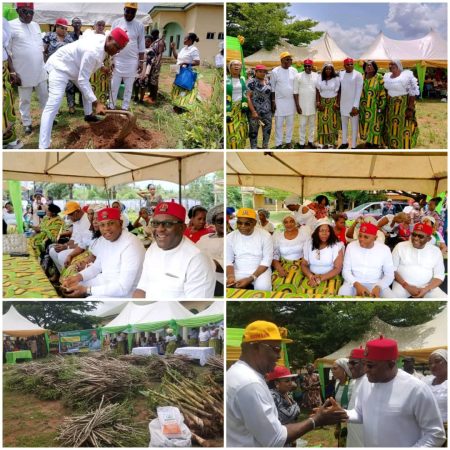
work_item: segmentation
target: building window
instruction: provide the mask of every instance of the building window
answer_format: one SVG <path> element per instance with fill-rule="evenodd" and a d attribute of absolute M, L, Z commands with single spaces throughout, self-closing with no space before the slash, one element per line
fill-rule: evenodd
<path fill-rule="evenodd" d="M 264 204 L 267 205 L 274 205 L 276 201 L 274 199 L 266 197 L 264 197 Z"/>
<path fill-rule="evenodd" d="M 214 39 L 214 37 L 215 33 L 213 32 L 207 32 L 206 37 L 206 39 Z"/>
<path fill-rule="evenodd" d="M 218 35 L 218 40 L 223 40 L 224 38 L 224 34 L 223 32 L 219 32 Z"/>

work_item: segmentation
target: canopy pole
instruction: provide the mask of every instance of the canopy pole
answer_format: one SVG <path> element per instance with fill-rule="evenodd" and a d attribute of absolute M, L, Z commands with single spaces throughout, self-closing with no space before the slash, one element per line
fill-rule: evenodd
<path fill-rule="evenodd" d="M 434 195 L 432 196 L 434 197 L 438 196 L 438 191 L 439 181 L 437 178 L 435 181 Z"/>
<path fill-rule="evenodd" d="M 178 179 L 179 191 L 178 195 L 179 199 L 179 204 L 183 203 L 182 202 L 182 169 L 181 158 L 179 158 L 178 161 Z"/>
<path fill-rule="evenodd" d="M 300 196 L 301 202 L 303 205 L 304 197 L 304 178 L 302 175 L 301 180 L 301 194 Z"/>

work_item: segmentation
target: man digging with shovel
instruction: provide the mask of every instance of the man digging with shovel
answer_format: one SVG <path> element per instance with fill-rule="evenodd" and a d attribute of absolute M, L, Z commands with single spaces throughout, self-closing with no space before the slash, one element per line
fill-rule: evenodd
<path fill-rule="evenodd" d="M 106 110 L 105 105 L 98 101 L 91 87 L 90 78 L 93 73 L 102 67 L 106 52 L 110 56 L 115 55 L 125 47 L 129 40 L 126 32 L 118 27 L 111 31 L 108 37 L 100 35 L 87 39 L 82 39 L 61 48 L 49 58 L 45 67 L 49 74 L 49 96 L 41 118 L 39 145 L 40 150 L 50 148 L 52 126 L 65 93 L 65 89 L 68 81 L 72 81 L 79 89 L 82 94 L 85 117 L 85 121 L 94 122 L 99 120 L 93 113 L 93 108 L 96 114 L 105 114 Z"/>

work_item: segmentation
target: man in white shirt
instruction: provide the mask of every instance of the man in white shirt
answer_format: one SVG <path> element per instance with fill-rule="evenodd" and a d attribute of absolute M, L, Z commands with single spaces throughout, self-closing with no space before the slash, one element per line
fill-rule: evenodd
<path fill-rule="evenodd" d="M 285 140 L 286 144 L 285 148 L 292 149 L 292 138 L 294 118 L 296 110 L 296 106 L 293 95 L 294 93 L 294 81 L 298 71 L 291 67 L 293 61 L 292 56 L 289 52 L 284 52 L 280 54 L 281 65 L 272 70 L 270 81 L 272 89 L 272 111 L 275 116 L 275 141 L 277 149 L 281 149 L 283 142 L 283 127 L 285 123 L 286 129 Z"/>
<path fill-rule="evenodd" d="M 389 288 L 394 278 L 394 270 L 392 256 L 389 247 L 376 241 L 378 228 L 374 225 L 370 223 L 363 223 L 360 228 L 358 237 L 358 241 L 351 242 L 346 248 L 342 273 L 344 282 L 339 291 L 339 295 L 379 298 L 392 298 L 392 293 Z"/>
<path fill-rule="evenodd" d="M 128 38 L 124 30 L 115 27 L 107 37 L 100 35 L 95 35 L 90 39 L 82 39 L 64 46 L 57 50 L 48 60 L 45 67 L 49 74 L 49 97 L 42 115 L 39 142 L 39 149 L 46 149 L 50 147 L 52 126 L 62 101 L 68 81 L 72 81 L 79 89 L 83 97 L 83 104 L 86 122 L 94 122 L 101 120 L 92 114 L 93 107 L 98 115 L 105 112 L 105 106 L 98 101 L 92 89 L 90 78 L 93 73 L 102 67 L 106 54 L 113 56 L 127 46 Z"/>
<path fill-rule="evenodd" d="M 62 285 L 66 296 L 78 298 L 88 296 L 92 296 L 100 298 L 110 297 L 130 298 L 140 277 L 145 253 L 145 249 L 139 239 L 134 235 L 123 229 L 120 217 L 120 211 L 115 208 L 105 208 L 97 212 L 97 219 L 102 236 L 95 247 L 95 262 L 77 274 L 66 279 Z"/>
<path fill-rule="evenodd" d="M 67 201 L 63 215 L 68 216 L 73 225 L 71 239 L 65 244 L 56 244 L 51 247 L 49 251 L 49 255 L 60 273 L 65 264 L 67 258 L 78 248 L 85 248 L 85 243 L 88 242 L 92 234 L 91 229 L 90 231 L 91 224 L 88 217 L 81 208 L 78 202 L 72 201 Z"/>
<path fill-rule="evenodd" d="M 365 375 L 364 362 L 363 363 L 364 355 L 364 349 L 362 347 L 353 349 L 352 350 L 349 357 L 348 366 L 352 376 L 350 380 L 350 384 L 349 391 L 351 394 L 348 405 L 349 410 L 353 409 L 355 405 L 361 383 Z M 346 447 L 364 447 L 364 438 L 363 427 L 361 424 L 349 423 L 347 427 L 347 434 Z"/>
<path fill-rule="evenodd" d="M 313 72 L 312 73 L 313 62 L 310 58 L 303 61 L 304 67 L 304 72 L 298 73 L 296 76 L 294 83 L 294 96 L 297 112 L 300 116 L 299 141 L 300 148 L 305 148 L 306 131 L 306 127 L 308 124 L 308 148 L 315 149 L 314 140 L 314 136 L 316 124 L 315 120 L 316 116 L 316 85 L 318 74 Z"/>
<path fill-rule="evenodd" d="M 309 227 L 310 234 L 312 234 L 312 229 L 314 231 L 317 220 L 315 216 L 315 212 L 311 209 L 306 206 L 302 205 L 300 199 L 297 195 L 291 195 L 284 200 L 284 203 L 287 209 L 291 211 L 294 218 L 299 225 L 305 225 Z"/>
<path fill-rule="evenodd" d="M 195 244 L 183 235 L 185 229 L 186 209 L 181 205 L 174 202 L 161 202 L 156 207 L 150 225 L 153 230 L 154 241 L 146 252 L 142 274 L 137 287 L 133 295 L 134 298 L 147 298 L 158 300 L 185 298 L 213 298 L 216 280 L 215 275 L 215 266 L 212 260 L 198 249 Z"/>
<path fill-rule="evenodd" d="M 19 109 L 22 121 L 26 134 L 32 134 L 32 121 L 30 109 L 32 92 L 34 88 L 38 96 L 41 109 L 44 109 L 48 98 L 47 83 L 47 74 L 44 68 L 44 62 L 43 55 L 44 47 L 40 27 L 36 22 L 32 21 L 34 14 L 34 3 L 17 3 L 17 12 L 19 17 L 9 22 L 11 35 L 10 43 L 8 49 L 11 56 L 10 63 L 11 73 L 14 83 L 18 86 L 19 100 Z"/>
<path fill-rule="evenodd" d="M 407 373 L 411 375 L 420 380 L 424 380 L 424 375 L 420 373 L 415 370 L 415 359 L 416 358 L 407 356 L 403 358 L 403 370 Z"/>
<path fill-rule="evenodd" d="M 346 418 L 345 412 L 339 408 L 319 408 L 314 414 L 304 421 L 283 426 L 278 418 L 278 412 L 272 396 L 264 377 L 275 368 L 277 361 L 280 357 L 282 342 L 293 342 L 288 339 L 283 339 L 277 326 L 271 322 L 257 321 L 250 324 L 245 328 L 242 340 L 240 359 L 227 370 L 226 384 L 227 447 L 282 447 L 294 441 L 306 433 L 320 426 L 336 423 Z"/>
<path fill-rule="evenodd" d="M 442 253 L 439 248 L 430 242 L 433 231 L 432 227 L 422 223 L 418 223 L 414 227 L 410 240 L 397 244 L 393 251 L 392 255 L 395 273 L 395 280 L 392 286 L 392 298 L 439 298 L 444 299 L 448 296 L 439 287 L 445 279 L 445 270 Z"/>
<path fill-rule="evenodd" d="M 398 349 L 396 340 L 387 339 L 380 335 L 380 338 L 367 342 L 365 352 L 365 363 L 366 375 L 363 379 L 359 388 L 354 409 L 346 411 L 349 418 L 348 423 L 362 423 L 364 435 L 364 447 L 440 447 L 445 441 L 445 434 L 437 403 L 429 387 L 425 383 L 397 368 Z M 335 407 L 333 398 L 330 402 Z"/>
<path fill-rule="evenodd" d="M 135 19 L 138 7 L 138 3 L 125 3 L 124 14 L 122 18 L 115 20 L 112 24 L 112 28 L 119 27 L 127 32 L 129 43 L 124 50 L 114 57 L 114 67 L 111 84 L 111 96 L 109 107 L 115 110 L 120 85 L 123 80 L 125 86 L 123 95 L 122 110 L 128 110 L 132 94 L 134 80 L 143 69 L 145 58 L 145 34 L 144 25 Z"/>
<path fill-rule="evenodd" d="M 344 149 L 348 148 L 348 123 L 351 122 L 352 133 L 351 142 L 351 148 L 356 148 L 359 122 L 359 106 L 363 85 L 363 77 L 359 72 L 354 70 L 353 59 L 349 58 L 344 60 L 344 65 L 345 71 L 339 72 L 341 90 L 340 101 L 340 107 L 342 127 L 342 143 L 338 149 Z"/>
<path fill-rule="evenodd" d="M 237 211 L 237 229 L 227 235 L 226 244 L 227 248 L 226 255 L 226 274 L 227 278 L 226 282 L 227 286 L 240 289 L 250 289 L 271 291 L 272 287 L 271 276 L 271 265 L 273 257 L 273 242 L 270 233 L 261 228 L 257 227 L 256 211 L 250 208 L 242 208 Z"/>

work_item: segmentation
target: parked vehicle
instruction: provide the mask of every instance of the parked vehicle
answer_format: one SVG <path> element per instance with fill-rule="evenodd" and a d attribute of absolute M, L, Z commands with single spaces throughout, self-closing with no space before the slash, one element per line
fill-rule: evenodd
<path fill-rule="evenodd" d="M 361 216 L 371 216 L 378 220 L 382 217 L 382 210 L 385 205 L 386 201 L 379 201 L 375 202 L 370 202 L 364 203 L 350 210 L 345 212 L 350 222 L 356 219 Z M 395 208 L 395 213 L 401 212 L 409 203 L 402 201 L 392 201 Z"/>

